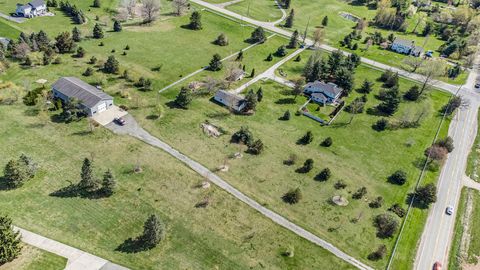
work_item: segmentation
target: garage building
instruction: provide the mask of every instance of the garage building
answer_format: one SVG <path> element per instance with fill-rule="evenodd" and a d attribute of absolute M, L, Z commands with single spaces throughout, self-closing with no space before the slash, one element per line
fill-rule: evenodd
<path fill-rule="evenodd" d="M 70 99 L 75 98 L 79 100 L 81 105 L 85 111 L 89 116 L 94 116 L 113 107 L 113 97 L 107 94 L 93 86 L 77 78 L 73 77 L 62 77 L 53 84 L 52 87 L 53 96 L 60 99 L 65 102 L 68 102 Z"/>

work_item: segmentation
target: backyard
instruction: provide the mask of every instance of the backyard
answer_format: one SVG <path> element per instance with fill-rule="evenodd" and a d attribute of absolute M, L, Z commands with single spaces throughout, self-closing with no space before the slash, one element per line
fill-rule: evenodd
<path fill-rule="evenodd" d="M 0 266 L 0 270 L 62 270 L 66 267 L 67 260 L 64 258 L 28 245 L 24 245 L 22 249 L 21 255 L 13 261 L 9 263 Z"/>

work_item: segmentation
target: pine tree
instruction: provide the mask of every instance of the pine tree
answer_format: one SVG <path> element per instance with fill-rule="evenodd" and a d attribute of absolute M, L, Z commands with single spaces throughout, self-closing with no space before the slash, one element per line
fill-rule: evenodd
<path fill-rule="evenodd" d="M 116 58 L 112 55 L 108 57 L 108 58 L 104 65 L 104 72 L 112 74 L 118 74 L 119 72 L 119 62 L 115 59 Z"/>
<path fill-rule="evenodd" d="M 245 103 L 244 111 L 249 112 L 247 111 L 252 111 L 256 109 L 257 101 L 258 103 L 257 96 L 253 90 L 249 90 L 246 96 L 245 95 L 244 105 Z"/>
<path fill-rule="evenodd" d="M 77 50 L 76 57 L 81 58 L 83 58 L 85 54 L 85 49 L 83 47 L 79 47 Z"/>
<path fill-rule="evenodd" d="M 279 47 L 275 53 L 275 55 L 279 57 L 283 57 L 287 55 L 287 53 L 286 46 L 283 45 Z"/>
<path fill-rule="evenodd" d="M 73 51 L 76 45 L 73 40 L 69 32 L 62 32 L 62 33 L 58 35 L 55 39 L 56 40 L 55 45 L 55 46 L 58 50 L 59 53 L 69 53 Z"/>
<path fill-rule="evenodd" d="M 28 177 L 27 171 L 26 171 L 24 166 L 21 165 L 18 161 L 14 160 L 10 160 L 6 165 L 4 169 L 4 178 L 6 181 L 7 186 L 11 188 L 16 188 L 21 186 Z"/>
<path fill-rule="evenodd" d="M 293 24 L 295 13 L 293 8 L 290 12 L 289 16 L 286 19 L 285 25 L 283 25 L 287 28 L 291 28 L 293 25 Z"/>
<path fill-rule="evenodd" d="M 12 220 L 6 216 L 0 216 L 0 266 L 6 263 L 14 260 L 20 254 L 22 247 L 20 240 L 20 233 L 13 230 Z"/>
<path fill-rule="evenodd" d="M 81 34 L 80 30 L 76 27 L 74 27 L 72 31 L 72 37 L 73 41 L 78 42 L 82 41 L 81 40 Z"/>
<path fill-rule="evenodd" d="M 209 69 L 213 71 L 217 71 L 221 70 L 223 66 L 222 67 L 221 56 L 219 54 L 215 54 L 210 62 L 209 67 Z"/>
<path fill-rule="evenodd" d="M 175 100 L 175 104 L 180 107 L 186 109 L 187 109 L 192 100 L 192 96 L 190 88 L 182 87 L 180 91 Z"/>
<path fill-rule="evenodd" d="M 148 218 L 144 224 L 144 231 L 141 237 L 142 242 L 145 247 L 151 249 L 149 248 L 154 248 L 164 237 L 165 229 L 163 224 L 155 214 L 153 214 Z"/>
<path fill-rule="evenodd" d="M 98 182 L 94 175 L 93 170 L 93 165 L 89 158 L 85 158 L 83 162 L 82 168 L 81 171 L 81 179 L 79 185 L 80 188 L 88 192 L 96 190 L 98 187 Z"/>
<path fill-rule="evenodd" d="M 326 27 L 327 25 L 328 27 L 328 16 L 325 16 L 322 20 L 322 26 Z"/>
<path fill-rule="evenodd" d="M 93 31 L 93 37 L 96 39 L 100 39 L 104 37 L 103 29 L 101 27 L 98 23 L 96 24 L 95 25 Z"/>
<path fill-rule="evenodd" d="M 297 48 L 298 44 L 299 31 L 295 30 L 292 35 L 288 45 L 288 48 L 292 49 Z"/>
<path fill-rule="evenodd" d="M 261 102 L 263 98 L 263 90 L 261 86 L 257 91 L 257 98 L 258 102 Z"/>
<path fill-rule="evenodd" d="M 116 181 L 111 171 L 109 170 L 108 170 L 103 174 L 102 189 L 103 193 L 107 195 L 108 196 L 112 195 L 115 192 L 116 188 Z"/>
<path fill-rule="evenodd" d="M 283 5 L 285 9 L 289 9 L 291 4 L 291 0 L 284 0 L 284 1 Z"/>
<path fill-rule="evenodd" d="M 273 56 L 271 53 L 267 56 L 266 61 L 270 61 L 269 62 L 273 60 Z"/>
<path fill-rule="evenodd" d="M 190 19 L 190 23 L 189 25 L 190 29 L 195 30 L 201 30 L 202 28 L 201 15 L 198 11 L 194 11 L 191 16 Z"/>
<path fill-rule="evenodd" d="M 252 69 L 250 76 L 251 77 L 253 78 L 255 75 L 255 69 Z"/>
<path fill-rule="evenodd" d="M 96 8 L 100 8 L 101 6 L 100 0 L 94 0 L 93 3 L 93 5 L 92 6 Z"/>
<path fill-rule="evenodd" d="M 122 27 L 121 23 L 117 20 L 114 21 L 113 30 L 116 32 L 120 32 L 122 31 Z"/>
<path fill-rule="evenodd" d="M 229 43 L 228 39 L 224 33 L 221 33 L 214 42 L 216 45 L 223 46 L 227 46 Z"/>
<path fill-rule="evenodd" d="M 242 61 L 244 56 L 243 50 L 240 50 L 237 56 L 236 61 Z"/>
<path fill-rule="evenodd" d="M 266 37 L 264 29 L 262 27 L 258 27 L 252 32 L 251 36 L 250 41 L 254 43 L 263 43 L 266 41 Z"/>

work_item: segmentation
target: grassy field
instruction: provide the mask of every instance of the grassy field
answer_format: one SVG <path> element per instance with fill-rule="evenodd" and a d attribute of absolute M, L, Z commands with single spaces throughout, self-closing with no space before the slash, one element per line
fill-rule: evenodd
<path fill-rule="evenodd" d="M 468 269 L 473 269 L 478 266 L 478 257 L 480 254 L 480 242 L 479 238 L 480 234 L 480 193 L 477 191 L 472 189 L 464 188 L 461 195 L 459 207 L 456 214 L 457 218 L 455 228 L 454 238 L 452 244 L 452 249 L 450 250 L 449 265 L 449 269 L 456 270 L 464 269 L 464 266 L 468 266 Z M 472 210 L 471 215 L 469 219 L 470 224 L 467 228 L 463 222 L 466 211 L 468 198 L 471 198 Z M 468 244 L 462 243 L 462 236 L 467 233 Z M 462 250 L 463 246 L 466 250 Z"/>
<path fill-rule="evenodd" d="M 160 150 L 148 146 L 128 137 L 118 137 L 103 129 L 89 133 L 86 121 L 66 125 L 52 122 L 48 118 L 32 115 L 31 110 L 22 105 L 0 106 L 1 145 L 0 149 L 4 154 L 0 159 L 0 164 L 5 164 L 7 160 L 26 152 L 41 165 L 39 175 L 20 189 L 0 191 L 0 203 L 3 213 L 10 215 L 16 224 L 46 236 L 135 269 L 193 268 L 198 269 L 224 268 L 233 269 L 258 268 L 262 266 L 272 269 L 299 269 L 327 263 L 332 269 L 349 267 L 325 251 L 303 240 L 275 225 L 222 191 L 214 187 L 206 190 L 195 188 L 203 179 Z M 110 198 L 92 199 L 73 197 L 54 197 L 51 193 L 78 181 L 81 162 L 84 157 L 94 158 L 96 165 L 95 172 L 99 174 L 108 168 L 112 169 L 118 181 L 119 191 Z M 150 213 L 157 213 L 167 225 L 167 239 L 156 249 L 139 253 L 124 253 L 114 250 L 126 239 L 138 235 L 141 231 L 143 222 Z M 194 204 L 208 197 L 211 203 L 206 209 L 195 208 Z M 291 247 L 295 248 L 295 258 L 284 258 L 281 253 Z M 143 174 L 130 173 L 137 160 L 143 168 Z"/>
<path fill-rule="evenodd" d="M 274 0 L 245 0 L 235 4 L 226 7 L 230 10 L 240 14 L 243 14 L 248 17 L 261 21 L 265 21 L 269 22 L 278 20 L 282 18 L 282 13 L 278 6 Z"/>
<path fill-rule="evenodd" d="M 373 131 L 371 127 L 378 117 L 365 114 L 357 115 L 349 126 L 350 115 L 343 112 L 331 127 L 322 127 L 308 118 L 295 116 L 289 121 L 278 120 L 287 109 L 293 114 L 306 99 L 298 97 L 295 101 L 282 86 L 270 82 L 255 84 L 252 89 L 263 88 L 264 98 L 254 116 L 248 117 L 229 114 L 226 110 L 204 98 L 195 99 L 189 110 L 167 109 L 160 121 L 147 120 L 150 109 L 136 110 L 132 113 L 149 131 L 173 145 L 183 152 L 213 169 L 226 162 L 230 167 L 229 172 L 219 174 L 232 184 L 265 205 L 338 245 L 342 249 L 363 260 L 382 242 L 391 247 L 393 240 L 381 240 L 374 237 L 375 233 L 371 223 L 372 216 L 383 212 L 394 203 L 404 204 L 406 194 L 410 191 L 419 172 L 415 164 L 423 156 L 423 151 L 430 143 L 440 119 L 437 112 L 448 98 L 447 94 L 435 91 L 418 103 L 402 103 L 401 110 L 392 118 L 398 118 L 414 109 L 425 108 L 429 112 L 421 127 L 413 130 L 399 130 L 380 133 Z M 262 139 L 266 146 L 265 152 L 259 156 L 246 155 L 241 160 L 228 160 L 228 156 L 242 149 L 238 145 L 229 144 L 230 135 L 214 139 L 204 136 L 199 126 L 205 119 L 221 127 L 231 134 L 243 126 L 248 126 L 256 138 Z M 300 186 L 305 200 L 294 206 L 284 204 L 279 198 L 288 190 Z M 394 171 L 401 168 L 408 172 L 409 183 L 401 187 L 388 184 L 385 178 Z M 327 202 L 335 193 L 347 196 L 351 202 L 344 210 L 333 207 Z M 375 80 L 381 73 L 362 66 L 357 69 L 356 79 L 359 84 L 363 78 Z M 314 158 L 316 168 L 310 173 L 305 175 L 294 172 L 306 158 Z M 333 178 L 326 183 L 315 182 L 312 177 L 326 166 L 332 170 Z M 386 199 L 383 209 L 366 210 L 368 200 L 380 195 Z M 368 188 L 367 202 L 351 200 L 350 195 L 363 185 Z M 299 146 L 295 142 L 310 129 L 316 137 L 310 146 Z M 426 217 L 426 211 L 417 211 L 411 230 L 416 233 L 421 233 L 421 218 Z M 299 156 L 296 166 L 286 166 L 282 163 L 292 154 Z M 178 90 L 170 90 L 160 99 L 162 103 L 168 103 L 176 94 Z M 335 143 L 329 148 L 319 147 L 320 142 L 330 135 Z M 334 190 L 333 184 L 341 179 L 349 186 L 344 190 Z M 406 91 L 413 83 L 401 79 L 401 90 Z M 428 172 L 426 181 L 435 181 L 438 172 Z M 377 104 L 373 92 L 369 97 L 368 108 Z M 417 239 L 411 240 L 405 238 L 409 249 L 414 249 Z M 368 262 L 376 267 L 383 267 L 386 261 Z M 398 263 L 410 263 L 410 253 Z M 386 149 L 401 149 L 402 155 Z M 357 217 L 361 220 L 355 224 L 350 221 Z M 445 136 L 447 128 L 443 128 L 440 135 Z M 377 82 L 375 93 L 380 89 Z M 347 99 L 355 98 L 356 93 Z M 412 252 L 407 249 L 401 252 Z"/>
<path fill-rule="evenodd" d="M 0 266 L 0 270 L 63 270 L 67 262 L 67 259 L 45 251 L 36 248 L 28 245 L 24 245 L 20 256 L 13 261 L 4 265 Z"/>
<path fill-rule="evenodd" d="M 466 174 L 472 179 L 479 182 L 478 169 L 480 147 L 480 131 L 477 130 L 477 135 L 468 158 L 467 163 Z M 480 118 L 480 113 L 478 117 Z"/>

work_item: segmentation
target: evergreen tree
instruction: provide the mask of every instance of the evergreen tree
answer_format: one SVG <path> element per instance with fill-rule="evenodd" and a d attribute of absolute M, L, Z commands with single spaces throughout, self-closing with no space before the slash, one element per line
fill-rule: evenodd
<path fill-rule="evenodd" d="M 298 44 L 299 31 L 295 30 L 292 35 L 289 42 L 288 47 L 288 48 L 292 49 L 297 48 Z"/>
<path fill-rule="evenodd" d="M 243 110 L 247 112 L 250 111 L 255 110 L 258 101 L 257 98 L 258 98 L 256 94 L 255 94 L 253 90 L 249 90 L 245 98 L 244 102 L 245 106 Z"/>
<path fill-rule="evenodd" d="M 96 8 L 100 8 L 101 6 L 100 0 L 94 0 L 92 6 Z"/>
<path fill-rule="evenodd" d="M 115 192 L 116 188 L 116 181 L 111 171 L 109 170 L 108 170 L 103 174 L 102 189 L 103 193 L 107 195 L 108 196 L 112 195 Z"/>
<path fill-rule="evenodd" d="M 144 231 L 141 237 L 142 242 L 145 247 L 149 249 L 154 248 L 164 237 L 165 229 L 163 224 L 157 216 L 157 215 L 153 214 L 148 218 L 144 224 Z"/>
<path fill-rule="evenodd" d="M 264 149 L 264 145 L 263 142 L 259 139 L 254 142 L 248 145 L 248 147 L 247 152 L 254 155 L 258 155 L 262 153 Z"/>
<path fill-rule="evenodd" d="M 87 77 L 93 75 L 94 71 L 91 67 L 87 67 L 87 68 L 82 75 Z"/>
<path fill-rule="evenodd" d="M 209 69 L 213 71 L 217 71 L 221 70 L 223 66 L 221 61 L 222 59 L 220 55 L 219 54 L 215 54 L 210 62 L 209 67 Z"/>
<path fill-rule="evenodd" d="M 338 86 L 342 88 L 348 93 L 352 90 L 354 83 L 354 81 L 353 72 L 348 69 L 344 67 L 338 69 L 335 75 L 336 80 L 335 81 Z"/>
<path fill-rule="evenodd" d="M 18 161 L 14 160 L 10 160 L 6 165 L 4 169 L 4 178 L 6 181 L 7 186 L 10 188 L 16 188 L 22 186 L 24 182 L 28 177 L 27 171 L 26 171 L 24 166 L 21 165 Z"/>
<path fill-rule="evenodd" d="M 30 57 L 28 56 L 26 56 L 24 64 L 24 66 L 30 67 L 34 64 L 33 63 Z"/>
<path fill-rule="evenodd" d="M 192 100 L 192 94 L 190 89 L 186 87 L 182 87 L 180 91 L 175 100 L 175 104 L 180 107 L 186 109 L 187 109 Z"/>
<path fill-rule="evenodd" d="M 122 27 L 121 23 L 117 20 L 114 21 L 113 30 L 116 32 L 120 32 L 122 31 Z"/>
<path fill-rule="evenodd" d="M 322 26 L 326 27 L 327 25 L 328 27 L 328 16 L 325 16 L 322 20 Z"/>
<path fill-rule="evenodd" d="M 257 43 L 264 43 L 266 40 L 266 35 L 264 30 L 262 27 L 258 27 L 253 31 L 251 35 L 250 42 Z"/>
<path fill-rule="evenodd" d="M 261 102 L 263 98 L 263 90 L 261 86 L 257 91 L 257 98 L 258 102 Z"/>
<path fill-rule="evenodd" d="M 253 78 L 255 75 L 255 69 L 252 69 L 250 76 L 251 77 Z"/>
<path fill-rule="evenodd" d="M 85 158 L 83 162 L 82 168 L 81 171 L 81 179 L 79 185 L 80 188 L 85 191 L 90 192 L 96 190 L 98 187 L 98 180 L 95 178 L 93 170 L 93 163 L 87 158 Z"/>
<path fill-rule="evenodd" d="M 283 57 L 287 55 L 287 51 L 285 46 L 283 45 L 279 47 L 275 53 L 275 55 L 279 57 Z"/>
<path fill-rule="evenodd" d="M 101 27 L 98 23 L 96 24 L 95 25 L 93 31 L 93 38 L 98 39 L 100 39 L 104 37 L 103 29 Z"/>
<path fill-rule="evenodd" d="M 83 58 L 85 54 L 85 49 L 83 47 L 79 47 L 77 50 L 76 57 L 81 58 Z"/>
<path fill-rule="evenodd" d="M 286 121 L 290 120 L 291 116 L 291 114 L 289 110 L 287 110 L 281 118 L 281 120 L 285 120 Z"/>
<path fill-rule="evenodd" d="M 5 216 L 0 216 L 0 266 L 6 263 L 12 261 L 19 256 L 22 248 L 20 232 L 14 230 L 12 225 L 12 221 L 9 217 Z"/>
<path fill-rule="evenodd" d="M 119 62 L 115 59 L 116 58 L 112 55 L 108 57 L 108 58 L 104 65 L 104 69 L 103 67 L 104 72 L 112 74 L 118 74 L 119 72 Z"/>
<path fill-rule="evenodd" d="M 73 41 L 78 42 L 82 41 L 81 40 L 81 31 L 76 27 L 74 27 L 72 31 L 72 37 Z"/>
<path fill-rule="evenodd" d="M 359 92 L 364 94 L 368 94 L 373 90 L 373 86 L 374 84 L 370 81 L 367 79 L 365 79 L 363 83 L 362 84 L 362 85 L 359 90 Z"/>
<path fill-rule="evenodd" d="M 191 16 L 190 19 L 190 23 L 189 25 L 190 29 L 195 30 L 201 30 L 202 28 L 201 15 L 198 11 L 194 11 Z"/>
<path fill-rule="evenodd" d="M 37 45 L 41 51 L 45 51 L 49 46 L 50 41 L 47 34 L 42 30 L 40 30 L 35 36 L 35 40 L 37 44 Z"/>
<path fill-rule="evenodd" d="M 269 62 L 273 60 L 273 56 L 271 53 L 267 56 L 266 61 L 270 61 Z"/>
<path fill-rule="evenodd" d="M 289 191 L 282 196 L 283 201 L 290 204 L 295 204 L 299 202 L 302 198 L 302 194 L 299 188 L 297 188 Z"/>
<path fill-rule="evenodd" d="M 243 50 L 240 50 L 236 58 L 236 61 L 242 61 L 244 56 L 244 54 Z"/>
<path fill-rule="evenodd" d="M 404 98 L 411 101 L 417 101 L 420 96 L 420 91 L 418 86 L 417 85 L 413 85 L 404 95 Z"/>
<path fill-rule="evenodd" d="M 227 46 L 229 43 L 228 39 L 224 33 L 221 33 L 214 42 L 216 45 L 223 46 Z"/>
<path fill-rule="evenodd" d="M 293 8 L 290 12 L 289 16 L 286 19 L 285 25 L 283 25 L 287 28 L 291 28 L 293 25 L 295 13 Z"/>
<path fill-rule="evenodd" d="M 58 50 L 59 53 L 68 53 L 72 52 L 76 45 L 75 44 L 69 32 L 62 32 L 62 33 L 58 35 L 55 39 L 56 40 L 55 45 L 55 46 Z"/>
<path fill-rule="evenodd" d="M 315 178 L 315 180 L 320 181 L 327 181 L 331 176 L 331 172 L 329 168 L 326 168 L 322 170 Z"/>
<path fill-rule="evenodd" d="M 302 144 L 306 145 L 309 144 L 313 141 L 313 133 L 311 131 L 307 131 L 307 133 L 301 138 L 299 142 Z"/>
<path fill-rule="evenodd" d="M 51 61 L 51 57 L 50 57 L 45 53 L 43 53 L 42 60 L 42 64 L 46 66 L 47 65 L 49 65 Z"/>

